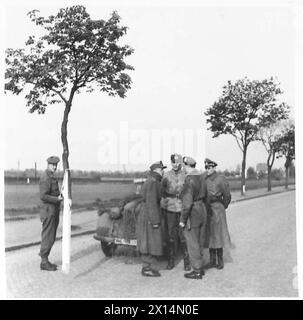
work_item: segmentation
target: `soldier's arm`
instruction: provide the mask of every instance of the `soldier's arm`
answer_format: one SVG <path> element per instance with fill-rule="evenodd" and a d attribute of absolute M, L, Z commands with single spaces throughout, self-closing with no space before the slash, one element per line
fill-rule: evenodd
<path fill-rule="evenodd" d="M 167 197 L 167 193 L 166 189 L 167 191 L 168 182 L 166 177 L 164 176 L 161 182 L 161 195 L 163 198 Z"/>
<path fill-rule="evenodd" d="M 227 209 L 231 201 L 231 195 L 230 191 L 229 184 L 225 177 L 223 177 L 221 185 L 222 185 L 223 200 L 223 204 L 225 208 L 226 209 Z"/>
<path fill-rule="evenodd" d="M 193 204 L 193 188 L 190 182 L 191 181 L 185 181 L 181 195 L 182 204 L 182 208 L 181 212 L 180 221 L 181 222 L 185 225 L 189 217 Z"/>
<path fill-rule="evenodd" d="M 201 179 L 202 193 L 201 195 L 203 199 L 203 202 L 206 203 L 207 201 L 207 185 L 204 177 L 202 174 Z"/>
<path fill-rule="evenodd" d="M 60 201 L 57 196 L 53 196 L 49 194 L 51 190 L 51 183 L 50 179 L 46 178 L 47 177 L 42 177 L 40 180 L 39 185 L 40 195 L 40 199 L 44 202 L 56 204 L 60 202 Z"/>
<path fill-rule="evenodd" d="M 151 181 L 150 185 L 146 191 L 146 196 L 145 203 L 146 205 L 148 218 L 152 225 L 160 224 L 161 219 L 160 218 L 159 201 L 158 197 L 159 195 L 159 191 L 156 182 L 152 181 Z"/>

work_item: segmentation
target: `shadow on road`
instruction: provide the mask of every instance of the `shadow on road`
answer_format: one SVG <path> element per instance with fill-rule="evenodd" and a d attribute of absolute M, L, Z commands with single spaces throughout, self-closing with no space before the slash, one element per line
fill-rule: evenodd
<path fill-rule="evenodd" d="M 77 279 L 81 277 L 83 277 L 92 272 L 99 267 L 104 263 L 110 259 L 111 258 L 105 257 L 102 258 L 102 259 L 93 265 L 87 270 L 75 276 L 74 278 Z"/>

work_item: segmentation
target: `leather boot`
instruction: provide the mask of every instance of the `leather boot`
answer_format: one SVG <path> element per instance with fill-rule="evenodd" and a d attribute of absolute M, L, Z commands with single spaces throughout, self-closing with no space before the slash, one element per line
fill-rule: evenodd
<path fill-rule="evenodd" d="M 173 269 L 175 266 L 175 257 L 174 242 L 169 242 L 168 245 L 168 263 L 166 269 L 169 270 Z"/>
<path fill-rule="evenodd" d="M 57 269 L 57 267 L 49 262 L 47 259 L 46 261 L 42 261 L 40 264 L 40 268 L 41 270 L 50 271 L 56 271 Z"/>
<path fill-rule="evenodd" d="M 149 267 L 143 267 L 141 271 L 141 273 L 143 276 L 150 277 L 157 277 L 161 276 L 161 275 L 158 270 L 153 269 Z"/>
<path fill-rule="evenodd" d="M 181 242 L 180 246 L 181 246 L 182 253 L 184 262 L 184 269 L 185 271 L 189 271 L 191 270 L 191 266 L 189 258 L 189 256 L 186 243 L 185 242 Z"/>
<path fill-rule="evenodd" d="M 215 250 L 217 251 L 218 262 L 217 269 L 222 269 L 224 268 L 223 253 L 223 248 L 219 248 Z"/>
<path fill-rule="evenodd" d="M 189 273 L 185 273 L 184 276 L 185 278 L 192 279 L 202 279 L 202 278 L 204 274 L 203 272 L 194 270 Z"/>
<path fill-rule="evenodd" d="M 205 267 L 206 269 L 215 268 L 217 267 L 216 260 L 216 249 L 210 248 L 209 251 L 210 260 L 208 264 Z"/>

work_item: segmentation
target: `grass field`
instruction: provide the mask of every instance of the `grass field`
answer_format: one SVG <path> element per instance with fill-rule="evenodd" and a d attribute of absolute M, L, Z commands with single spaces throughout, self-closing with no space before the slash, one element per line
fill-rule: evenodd
<path fill-rule="evenodd" d="M 122 198 L 134 192 L 136 187 L 132 184 L 118 183 L 94 183 L 90 184 L 76 184 L 72 186 L 73 198 L 73 208 L 89 208 L 93 206 L 97 198 L 99 198 L 104 201 Z M 19 185 L 5 184 L 5 212 L 6 216 L 22 214 L 30 214 L 38 212 L 38 206 L 40 206 L 38 185 L 33 184 L 27 185 Z M 266 187 L 267 185 L 267 180 L 247 180 L 246 185 L 246 189 L 249 190 Z M 240 190 L 240 181 L 231 180 L 229 181 L 231 190 L 233 191 Z M 284 185 L 284 180 L 272 181 L 272 187 Z M 294 184 L 294 179 L 290 180 L 290 184 Z"/>
<path fill-rule="evenodd" d="M 114 198 L 121 198 L 134 192 L 135 190 L 135 186 L 131 184 L 115 183 L 100 183 L 98 184 L 88 184 L 78 185 L 76 184 L 72 186 L 72 191 L 73 203 L 76 207 L 81 205 L 84 207 L 90 205 L 95 202 L 97 198 L 99 198 L 104 201 L 113 199 Z M 24 209 L 29 209 L 37 206 L 40 204 L 39 195 L 39 189 L 38 185 L 31 184 L 33 185 L 5 185 L 5 210 L 15 209 L 17 210 Z"/>

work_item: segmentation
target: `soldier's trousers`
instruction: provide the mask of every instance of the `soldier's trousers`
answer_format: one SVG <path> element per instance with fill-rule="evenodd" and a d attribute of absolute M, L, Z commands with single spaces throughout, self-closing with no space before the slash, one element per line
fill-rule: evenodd
<path fill-rule="evenodd" d="M 167 210 L 163 210 L 164 212 L 165 222 L 165 226 L 166 238 L 168 242 L 176 244 L 178 239 L 180 239 L 180 242 L 184 242 L 186 241 L 184 235 L 183 229 L 179 227 L 180 217 L 181 213 L 179 212 L 172 212 Z"/>
<path fill-rule="evenodd" d="M 186 226 L 184 229 L 184 234 L 186 241 L 189 256 L 191 265 L 194 270 L 196 271 L 200 271 L 203 266 L 203 253 L 205 237 L 205 222 L 198 227 L 192 227 L 189 231 Z"/>
<path fill-rule="evenodd" d="M 156 256 L 149 254 L 141 254 L 142 265 L 144 268 L 149 267 L 153 269 L 157 269 L 157 268 L 156 264 L 157 260 Z"/>
<path fill-rule="evenodd" d="M 47 259 L 49 255 L 56 238 L 56 233 L 59 222 L 59 218 L 60 208 L 58 208 L 54 214 L 44 217 L 41 219 L 42 223 L 41 242 L 40 251 L 39 255 L 40 255 L 42 259 Z"/>

